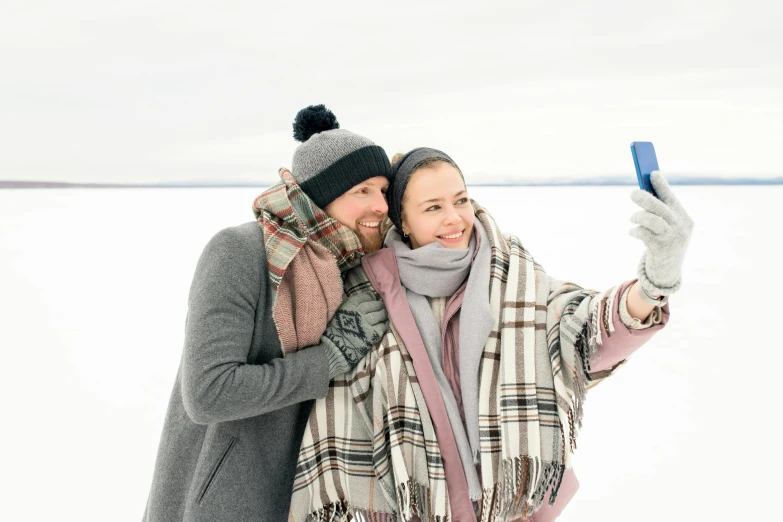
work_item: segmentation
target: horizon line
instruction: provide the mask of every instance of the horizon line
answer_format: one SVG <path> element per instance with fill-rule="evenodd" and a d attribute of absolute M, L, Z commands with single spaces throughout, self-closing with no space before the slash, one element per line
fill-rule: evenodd
<path fill-rule="evenodd" d="M 191 181 L 175 182 L 171 181 L 142 183 L 123 183 L 39 181 L 5 180 L 0 180 L 0 189 L 87 188 L 218 188 L 269 187 L 276 183 L 255 183 L 247 181 Z M 638 185 L 633 178 L 608 176 L 603 177 L 574 179 L 560 178 L 548 180 L 532 179 L 481 182 L 477 183 L 467 183 L 468 186 L 484 187 L 533 186 L 633 186 Z M 682 185 L 686 186 L 703 185 L 783 185 L 783 176 L 775 177 L 730 177 L 708 176 L 703 177 L 693 176 L 671 176 L 666 178 L 670 185 Z"/>

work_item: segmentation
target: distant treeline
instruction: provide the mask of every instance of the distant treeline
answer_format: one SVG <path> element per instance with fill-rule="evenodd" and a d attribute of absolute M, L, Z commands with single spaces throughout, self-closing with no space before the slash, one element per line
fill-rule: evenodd
<path fill-rule="evenodd" d="M 0 189 L 62 189 L 109 188 L 114 189 L 127 188 L 131 189 L 136 188 L 213 188 L 268 187 L 269 183 L 252 183 L 244 181 L 232 182 L 193 182 L 137 184 L 123 183 L 79 183 L 36 181 L 0 180 Z M 631 186 L 636 185 L 634 179 L 627 176 L 619 177 L 598 177 L 591 179 L 513 180 L 483 183 L 469 183 L 470 186 L 496 186 L 500 187 L 515 186 Z M 768 178 L 714 177 L 699 177 L 671 176 L 667 180 L 673 185 L 712 185 L 716 186 L 727 185 L 783 185 L 783 177 Z"/>
<path fill-rule="evenodd" d="M 542 180 L 524 180 L 509 182 L 468 184 L 474 186 L 634 186 L 638 184 L 632 177 L 624 176 L 620 177 L 586 179 Z M 783 177 L 767 178 L 749 178 L 733 177 L 729 178 L 715 177 L 696 177 L 668 176 L 667 181 L 672 185 L 783 185 Z"/>
<path fill-rule="evenodd" d="M 183 184 L 179 185 L 169 184 L 129 184 L 107 183 L 76 183 L 60 182 L 38 181 L 28 181 L 0 180 L 0 189 L 71 189 L 94 188 L 176 188 L 199 187 L 202 185 L 194 184 Z M 206 186 L 219 186 L 217 185 L 203 185 Z M 235 185 L 226 185 L 230 187 Z"/>

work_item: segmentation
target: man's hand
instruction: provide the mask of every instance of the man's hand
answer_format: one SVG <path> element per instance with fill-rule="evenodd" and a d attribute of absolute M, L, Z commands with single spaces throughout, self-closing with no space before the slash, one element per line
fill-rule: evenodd
<path fill-rule="evenodd" d="M 371 289 L 353 294 L 346 299 L 338 309 L 330 322 L 321 338 L 321 342 L 327 350 L 329 365 L 330 379 L 350 371 L 368 352 L 373 345 L 381 340 L 388 327 L 388 316 L 383 303 L 379 296 Z"/>
<path fill-rule="evenodd" d="M 632 200 L 645 210 L 632 215 L 631 221 L 639 226 L 630 231 L 630 235 L 643 241 L 646 247 L 638 268 L 639 282 L 644 294 L 651 299 L 675 293 L 680 287 L 683 261 L 693 228 L 693 222 L 678 200 L 660 172 L 654 171 L 651 175 L 651 181 L 659 198 L 641 190 L 636 190 L 632 195 Z"/>

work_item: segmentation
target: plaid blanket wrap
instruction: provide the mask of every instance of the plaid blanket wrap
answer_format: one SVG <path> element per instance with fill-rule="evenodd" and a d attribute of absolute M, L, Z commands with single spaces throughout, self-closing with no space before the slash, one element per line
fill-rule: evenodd
<path fill-rule="evenodd" d="M 273 301 L 273 317 L 281 343 L 283 355 L 307 346 L 318 344 L 327 324 L 343 300 L 343 284 L 341 272 L 356 265 L 363 254 L 361 243 L 353 231 L 331 218 L 306 195 L 287 169 L 279 169 L 282 181 L 265 191 L 253 201 L 253 211 L 263 232 Z"/>
<path fill-rule="evenodd" d="M 554 503 L 564 470 L 570 466 L 587 387 L 614 371 L 591 375 L 588 361 L 601 342 L 600 322 L 610 331 L 611 300 L 617 298 L 618 287 L 599 294 L 570 283 L 551 279 L 514 236 L 503 235 L 487 211 L 474 202 L 475 213 L 491 244 L 490 302 L 495 324 L 485 346 L 480 371 L 480 459 L 483 494 L 478 510 L 478 521 L 504 521 L 530 515 L 542 504 L 548 489 L 552 491 L 550 502 Z M 343 380 L 334 380 L 326 397 L 316 401 L 305 431 L 295 478 L 290 521 L 364 520 L 407 521 L 416 513 L 424 521 L 451 521 L 443 463 L 434 431 L 410 356 L 393 325 L 382 340 Z M 370 285 L 362 270 L 352 270 L 346 279 L 345 288 L 349 294 Z"/>

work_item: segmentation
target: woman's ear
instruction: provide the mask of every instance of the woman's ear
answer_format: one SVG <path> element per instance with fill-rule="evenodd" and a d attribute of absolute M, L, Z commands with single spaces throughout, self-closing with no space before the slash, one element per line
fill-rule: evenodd
<path fill-rule="evenodd" d="M 404 219 L 404 217 L 401 221 L 401 224 L 402 228 L 401 233 L 407 237 L 408 235 L 409 229 Z"/>

